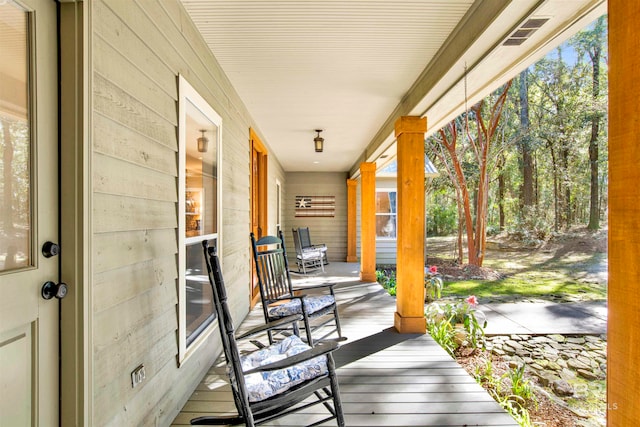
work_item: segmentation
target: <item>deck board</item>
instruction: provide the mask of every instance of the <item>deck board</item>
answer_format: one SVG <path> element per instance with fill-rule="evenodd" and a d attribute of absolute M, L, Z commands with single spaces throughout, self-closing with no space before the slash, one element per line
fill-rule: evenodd
<path fill-rule="evenodd" d="M 513 426 L 519 425 L 504 411 L 429 335 L 399 334 L 392 327 L 396 301 L 376 284 L 361 283 L 351 277 L 337 286 L 336 293 L 339 303 L 343 334 L 348 338 L 334 354 L 347 426 Z M 174 421 L 173 427 L 188 425 L 191 418 L 206 415 L 236 413 L 223 367 L 214 365 Z M 323 409 L 313 407 L 300 414 L 290 415 L 266 425 L 275 426 L 301 426 L 324 417 Z M 262 311 L 257 306 L 238 329 L 243 330 L 262 323 Z M 339 269 L 341 263 L 330 263 L 325 274 L 331 277 L 333 269 Z M 311 284 L 323 280 L 322 276 L 309 279 Z M 332 281 L 346 280 L 334 275 Z M 324 425 L 335 425 L 334 421 Z"/>

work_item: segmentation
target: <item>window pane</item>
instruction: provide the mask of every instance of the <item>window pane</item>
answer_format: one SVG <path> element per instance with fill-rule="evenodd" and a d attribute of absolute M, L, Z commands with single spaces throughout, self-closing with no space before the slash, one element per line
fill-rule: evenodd
<path fill-rule="evenodd" d="M 380 191 L 376 193 L 376 236 L 384 238 L 396 238 L 396 191 Z"/>
<path fill-rule="evenodd" d="M 396 213 L 396 192 L 384 191 L 382 192 L 376 192 L 376 214 L 387 213 Z"/>
<path fill-rule="evenodd" d="M 217 155 L 218 127 L 213 123 L 191 103 L 187 102 L 186 160 L 185 227 L 186 237 L 203 236 L 217 233 Z"/>
<path fill-rule="evenodd" d="M 28 23 L 27 14 L 12 2 L 0 2 L 0 26 L 3 32 L 0 42 L 0 123 L 0 271 L 5 271 L 30 266 L 31 262 L 32 221 L 31 214 L 31 150 L 28 84 L 28 51 L 27 47 Z"/>
<path fill-rule="evenodd" d="M 186 326 L 187 346 L 191 343 L 207 325 L 211 323 L 214 319 L 213 296 L 207 273 L 202 246 L 200 243 L 186 245 Z"/>
<path fill-rule="evenodd" d="M 376 213 L 390 213 L 391 211 L 390 201 L 388 192 L 376 192 Z"/>
<path fill-rule="evenodd" d="M 221 119 L 204 99 L 181 77 L 180 82 L 181 99 L 179 103 L 180 109 L 180 198 L 179 205 L 182 209 L 179 225 L 181 248 L 179 255 L 180 274 L 179 282 L 179 357 L 181 362 L 187 359 L 191 349 L 197 346 L 204 331 L 210 329 L 215 315 L 212 293 L 208 278 L 202 245 L 202 241 L 207 240 L 210 246 L 219 244 L 219 187 L 218 178 L 220 154 Z"/>
<path fill-rule="evenodd" d="M 390 215 L 376 215 L 376 236 L 379 237 L 392 238 L 396 238 L 396 214 Z"/>

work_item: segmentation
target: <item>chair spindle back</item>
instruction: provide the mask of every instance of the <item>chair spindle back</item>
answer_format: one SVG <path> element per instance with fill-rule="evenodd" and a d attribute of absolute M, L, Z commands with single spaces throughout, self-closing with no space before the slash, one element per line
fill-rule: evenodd
<path fill-rule="evenodd" d="M 214 304 L 218 317 L 218 321 L 225 357 L 231 368 L 230 375 L 230 381 L 234 399 L 238 410 L 249 407 L 249 398 L 245 391 L 247 386 L 244 383 L 244 378 L 240 360 L 240 356 L 235 337 L 235 330 L 227 301 L 228 300 L 220 265 L 215 246 L 209 246 L 209 241 L 205 240 L 202 243 L 205 255 L 205 259 L 214 298 Z M 246 420 L 253 419 L 252 415 L 249 411 L 245 411 L 242 415 Z"/>

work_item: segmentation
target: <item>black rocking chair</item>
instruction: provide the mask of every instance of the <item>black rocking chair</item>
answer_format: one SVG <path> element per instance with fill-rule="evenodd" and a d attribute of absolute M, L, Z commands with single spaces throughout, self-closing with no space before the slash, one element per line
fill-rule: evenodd
<path fill-rule="evenodd" d="M 278 343 L 241 356 L 237 345 L 238 341 L 279 326 L 283 323 L 296 322 L 301 319 L 300 315 L 282 319 L 276 324 L 266 324 L 241 335 L 236 336 L 228 305 L 225 287 L 215 247 L 209 247 L 206 240 L 203 244 L 209 278 L 213 291 L 215 305 L 233 398 L 238 412 L 238 416 L 222 417 L 199 417 L 191 420 L 191 425 L 242 425 L 251 426 L 260 425 L 315 405 L 321 404 L 329 411 L 329 416 L 319 420 L 312 420 L 308 427 L 319 425 L 334 419 L 339 427 L 345 425 L 334 362 L 331 352 L 337 348 L 337 342 L 327 342 L 311 347 L 303 343 L 298 336 L 293 335 Z M 307 418 L 312 419 L 317 414 L 310 414 Z"/>
<path fill-rule="evenodd" d="M 326 246 L 318 247 L 313 247 L 309 246 L 305 248 L 303 245 L 302 234 L 299 229 L 293 228 L 292 230 L 294 245 L 296 253 L 296 264 L 299 273 L 307 274 L 307 270 L 314 270 L 320 268 L 323 272 L 326 258 Z M 307 230 L 307 241 L 308 239 L 308 228 Z"/>
<path fill-rule="evenodd" d="M 265 236 L 256 241 L 255 235 L 251 232 L 251 240 L 265 322 L 272 322 L 291 315 L 302 314 L 308 344 L 313 346 L 314 340 L 312 333 L 316 336 L 315 340 L 322 340 L 326 339 L 335 332 L 338 336 L 338 342 L 347 338 L 342 337 L 337 303 L 335 299 L 334 284 L 330 283 L 294 288 L 291 281 L 282 231 L 279 231 L 279 237 L 271 236 Z M 270 344 L 274 342 L 274 334 L 281 331 L 269 331 Z M 308 291 L 324 291 L 324 294 L 307 294 Z M 297 333 L 295 324 L 293 333 Z"/>
<path fill-rule="evenodd" d="M 296 231 L 298 236 L 300 245 L 303 251 L 307 251 L 318 250 L 322 253 L 323 257 L 323 264 L 328 264 L 327 252 L 327 248 L 326 244 L 311 244 L 310 232 L 308 227 L 300 227 L 292 230 Z M 295 231 L 294 233 L 294 240 L 295 238 Z"/>

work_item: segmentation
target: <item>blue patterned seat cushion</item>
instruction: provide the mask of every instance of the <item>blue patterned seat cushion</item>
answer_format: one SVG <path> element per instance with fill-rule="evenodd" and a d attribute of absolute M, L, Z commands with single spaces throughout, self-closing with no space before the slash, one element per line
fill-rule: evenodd
<path fill-rule="evenodd" d="M 331 295 L 322 295 L 320 296 L 306 296 L 303 298 L 307 314 L 312 314 L 334 304 L 336 299 Z M 300 299 L 298 298 L 269 308 L 269 315 L 272 317 L 283 317 L 296 314 L 301 314 L 302 312 Z"/>
<path fill-rule="evenodd" d="M 324 375 L 328 372 L 326 356 L 320 356 L 287 368 L 273 371 L 253 373 L 245 376 L 245 380 L 248 391 L 249 402 L 258 402 L 282 393 L 295 386 L 308 380 Z M 302 342 L 298 336 L 292 335 L 277 343 L 241 357 L 241 366 L 244 371 L 278 361 L 310 349 L 308 345 Z"/>

